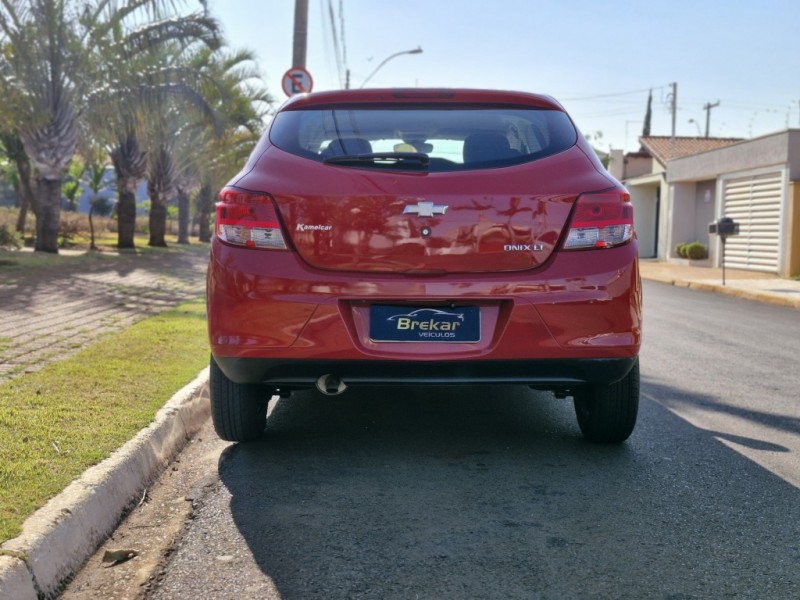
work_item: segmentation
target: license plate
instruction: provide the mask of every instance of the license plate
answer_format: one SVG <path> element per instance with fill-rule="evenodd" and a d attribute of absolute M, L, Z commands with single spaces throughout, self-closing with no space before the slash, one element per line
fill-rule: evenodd
<path fill-rule="evenodd" d="M 370 337 L 372 341 L 392 342 L 480 342 L 480 308 L 475 306 L 451 308 L 423 308 L 406 306 L 372 305 L 370 309 Z"/>

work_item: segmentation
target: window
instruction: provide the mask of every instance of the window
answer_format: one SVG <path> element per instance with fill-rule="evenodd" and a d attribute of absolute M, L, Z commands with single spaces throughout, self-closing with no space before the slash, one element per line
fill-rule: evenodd
<path fill-rule="evenodd" d="M 574 145 L 577 140 L 577 132 L 566 114 L 558 110 L 512 107 L 434 106 L 382 105 L 378 107 L 350 106 L 313 108 L 279 113 L 274 120 L 269 133 L 271 142 L 283 150 L 312 160 L 323 161 L 332 157 L 401 153 L 425 154 L 428 158 L 424 167 L 430 171 L 466 170 L 506 166 L 528 162 L 558 153 Z M 359 162 L 357 166 L 403 168 L 398 162 L 384 164 L 377 162 Z M 352 167 L 353 163 L 336 163 Z"/>

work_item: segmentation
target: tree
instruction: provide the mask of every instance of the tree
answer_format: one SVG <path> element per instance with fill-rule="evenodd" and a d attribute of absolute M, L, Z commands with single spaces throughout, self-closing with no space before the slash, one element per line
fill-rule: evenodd
<path fill-rule="evenodd" d="M 136 133 L 135 127 L 123 127 L 117 138 L 117 144 L 110 150 L 110 155 L 116 174 L 116 184 L 118 196 L 117 209 L 118 231 L 118 249 L 130 249 L 135 247 L 134 241 L 136 212 L 136 190 L 138 183 L 146 174 L 147 166 L 147 159 L 146 154 L 140 147 Z"/>
<path fill-rule="evenodd" d="M 244 49 L 232 52 L 198 53 L 194 60 L 195 68 L 208 71 L 210 75 L 207 80 L 211 85 L 204 90 L 204 96 L 222 124 L 222 131 L 215 131 L 208 127 L 203 129 L 206 142 L 202 146 L 203 152 L 197 153 L 192 164 L 200 183 L 196 201 L 198 216 L 200 241 L 209 242 L 211 238 L 210 224 L 214 198 L 214 190 L 218 189 L 240 169 L 260 137 L 266 117 L 273 103 L 273 99 L 263 86 L 257 71 L 253 68 L 254 60 L 253 55 Z"/>
<path fill-rule="evenodd" d="M 79 143 L 79 119 L 85 111 L 87 102 L 120 95 L 119 77 L 134 56 L 166 41 L 188 35 L 204 35 L 205 29 L 193 30 L 194 23 L 208 20 L 201 14 L 188 27 L 179 16 L 159 21 L 158 28 L 146 25 L 173 13 L 178 2 L 174 0 L 129 0 L 122 2 L 111 0 L 3 0 L 0 10 L 0 90 L 4 101 L 0 110 L 0 125 L 17 132 L 36 171 L 35 206 L 37 221 L 36 251 L 58 252 L 57 240 L 60 215 L 61 186 L 66 168 Z M 114 54 L 107 52 L 113 45 L 104 42 L 118 42 Z M 121 129 L 116 135 L 126 135 Z"/>
<path fill-rule="evenodd" d="M 81 187 L 81 180 L 85 172 L 86 167 L 80 157 L 76 155 L 72 159 L 68 165 L 65 180 L 62 184 L 62 194 L 67 199 L 68 205 L 68 210 L 74 212 L 78 210 L 77 200 Z"/>
<path fill-rule="evenodd" d="M 16 231 L 24 235 L 28 209 L 35 209 L 34 180 L 33 182 L 31 165 L 19 135 L 14 131 L 1 131 L 0 136 L 0 142 L 8 159 L 15 165 L 16 175 L 14 182 L 19 201 L 19 211 L 16 226 Z"/>
<path fill-rule="evenodd" d="M 105 182 L 106 170 L 106 166 L 103 162 L 103 151 L 96 147 L 91 153 L 86 166 L 85 172 L 88 176 L 85 182 L 91 193 L 88 217 L 90 229 L 90 250 L 98 250 L 95 240 L 95 232 L 93 218 L 100 202 L 105 200 L 105 197 L 100 196 L 100 192 L 107 187 Z"/>
<path fill-rule="evenodd" d="M 35 167 L 36 250 L 57 253 L 62 180 L 64 171 L 77 146 L 76 101 L 86 87 L 80 66 L 81 53 L 75 30 L 76 18 L 74 3 L 52 0 L 5 0 L 0 11 L 0 29 L 4 51 L 0 60 L 1 81 L 0 86 L 5 104 L 2 114 L 5 126 L 9 126 L 19 135 L 27 155 Z"/>
<path fill-rule="evenodd" d="M 210 214 L 213 207 L 213 193 L 210 182 L 206 181 L 201 186 L 198 192 L 196 201 L 198 212 L 198 238 L 200 242 L 211 242 L 210 218 Z"/>
<path fill-rule="evenodd" d="M 148 182 L 148 193 L 151 202 L 149 220 L 149 246 L 166 247 L 166 222 L 168 214 L 167 207 L 167 202 L 175 187 L 175 172 L 170 145 L 165 136 L 159 142 L 157 147 L 150 155 L 147 178 Z"/>
<path fill-rule="evenodd" d="M 599 130 L 592 134 L 585 134 L 584 136 L 587 141 L 591 144 L 594 151 L 598 158 L 607 170 L 612 160 L 610 153 L 599 150 L 593 145 L 602 143 L 603 137 L 603 133 Z"/>
<path fill-rule="evenodd" d="M 649 91 L 648 99 L 647 104 L 642 133 L 642 137 L 647 137 L 651 135 L 652 106 L 652 90 Z"/>
<path fill-rule="evenodd" d="M 224 126 L 220 134 L 210 135 L 206 145 L 207 151 L 198 157 L 197 171 L 203 175 L 197 197 L 197 201 L 200 241 L 210 242 L 211 237 L 210 224 L 213 208 L 214 190 L 219 188 L 242 167 L 261 135 L 265 119 L 275 101 L 264 87 L 259 75 L 253 67 L 255 63 L 254 56 L 245 49 L 231 52 L 219 52 L 206 57 L 198 57 L 200 62 L 207 61 L 209 70 L 214 73 L 213 80 L 220 84 L 217 88 L 206 93 L 209 102 L 214 108 Z"/>
<path fill-rule="evenodd" d="M 177 96 L 183 93 L 183 86 L 171 66 L 175 54 L 196 43 L 212 48 L 219 47 L 217 23 L 205 14 L 197 13 L 191 15 L 160 20 L 139 28 L 106 30 L 96 39 L 96 63 L 104 67 L 102 79 L 114 82 L 95 95 L 93 104 L 96 116 L 94 120 L 100 128 L 98 135 L 107 140 L 117 176 L 119 237 L 117 245 L 121 248 L 133 248 L 136 214 L 135 191 L 138 184 L 148 173 L 148 166 L 153 165 L 154 173 L 168 174 L 173 169 L 163 161 L 168 160 L 169 150 L 162 144 L 156 143 L 149 152 L 144 149 L 142 142 L 147 124 L 161 119 L 159 112 L 162 108 L 157 100 L 170 95 Z M 157 177 L 148 179 L 148 189 L 151 194 L 151 218 L 156 218 L 155 229 L 157 239 L 162 216 L 167 217 L 161 198 L 170 192 L 170 187 Z M 161 246 L 154 237 L 151 225 L 151 241 Z"/>
<path fill-rule="evenodd" d="M 261 87 L 256 85 L 257 76 L 252 67 L 252 55 L 244 51 L 233 52 L 213 51 L 206 47 L 188 47 L 184 53 L 172 53 L 171 74 L 166 93 L 153 95 L 148 113 L 152 115 L 143 131 L 147 131 L 147 138 L 153 151 L 148 172 L 148 185 L 151 203 L 150 226 L 150 245 L 166 245 L 164 238 L 167 200 L 177 195 L 179 214 L 179 242 L 188 244 L 189 192 L 198 187 L 197 183 L 201 173 L 213 172 L 212 163 L 226 152 L 217 145 L 219 140 L 235 140 L 235 134 L 245 132 L 252 144 L 256 141 L 252 132 L 260 131 L 263 113 L 258 107 L 272 100 Z"/>

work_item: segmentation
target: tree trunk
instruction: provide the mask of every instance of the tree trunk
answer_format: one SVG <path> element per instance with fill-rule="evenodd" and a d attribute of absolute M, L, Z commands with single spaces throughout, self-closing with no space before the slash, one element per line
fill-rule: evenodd
<path fill-rule="evenodd" d="M 131 249 L 135 248 L 134 238 L 136 222 L 136 200 L 135 193 L 136 181 L 125 178 L 117 178 L 118 195 L 117 211 L 118 225 L 118 248 L 123 249 Z"/>
<path fill-rule="evenodd" d="M 20 200 L 20 211 L 16 226 L 16 231 L 24 235 L 28 208 L 36 212 L 35 196 L 31 176 L 30 162 L 26 159 L 24 160 L 17 160 L 16 163 L 18 178 L 18 193 Z"/>
<path fill-rule="evenodd" d="M 177 190 L 178 196 L 178 235 L 177 244 L 189 244 L 190 201 L 188 195 L 184 189 L 179 187 Z"/>
<path fill-rule="evenodd" d="M 155 153 L 150 155 L 150 163 L 148 167 L 148 192 L 151 203 L 150 218 L 150 237 L 149 246 L 166 247 L 165 235 L 166 231 L 167 208 L 166 203 L 168 195 L 172 194 L 174 189 L 175 177 L 171 153 L 166 144 L 161 144 Z"/>
<path fill-rule="evenodd" d="M 24 236 L 25 227 L 27 218 L 27 213 L 29 206 L 29 200 L 22 191 L 22 185 L 20 181 L 17 191 L 20 205 L 16 227 L 17 232 Z"/>
<path fill-rule="evenodd" d="M 35 251 L 58 253 L 58 234 L 60 222 L 61 200 L 61 180 L 38 178 L 36 188 L 36 218 L 37 216 Z"/>
<path fill-rule="evenodd" d="M 151 195 L 151 205 L 149 219 L 149 224 L 150 236 L 148 245 L 152 247 L 167 247 L 165 239 L 166 231 L 166 224 L 167 210 L 166 203 L 160 197 Z"/>
<path fill-rule="evenodd" d="M 118 200 L 117 208 L 118 226 L 118 249 L 135 249 L 134 238 L 136 223 L 136 190 L 139 180 L 144 176 L 146 169 L 145 153 L 140 151 L 134 129 L 128 129 L 118 135 L 118 143 L 110 154 L 117 178 Z"/>
<path fill-rule="evenodd" d="M 89 225 L 90 229 L 90 250 L 98 250 L 95 241 L 95 234 L 93 222 L 93 215 L 96 203 L 96 196 L 91 200 L 88 216 Z"/>
<path fill-rule="evenodd" d="M 204 184 L 200 189 L 197 199 L 199 230 L 198 238 L 200 242 L 211 242 L 210 222 L 211 200 L 211 188 L 208 184 Z"/>
<path fill-rule="evenodd" d="M 207 243 L 211 241 L 210 222 L 209 214 L 206 210 L 206 212 L 200 214 L 198 218 L 199 218 L 199 232 L 198 237 L 199 241 Z"/>

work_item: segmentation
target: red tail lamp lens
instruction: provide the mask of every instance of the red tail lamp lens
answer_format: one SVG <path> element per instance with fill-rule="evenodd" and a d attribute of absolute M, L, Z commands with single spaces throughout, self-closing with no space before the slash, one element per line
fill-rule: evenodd
<path fill-rule="evenodd" d="M 287 250 L 273 199 L 268 195 L 243 192 L 226 188 L 219 195 L 219 201 L 216 205 L 216 232 L 221 241 L 234 245 L 253 248 Z"/>
<path fill-rule="evenodd" d="M 633 208 L 629 201 L 630 197 L 627 193 L 617 192 L 610 192 L 597 194 L 587 194 L 580 197 L 577 201 L 566 240 L 564 244 L 564 249 L 608 248 L 618 246 L 629 242 L 633 236 Z"/>

